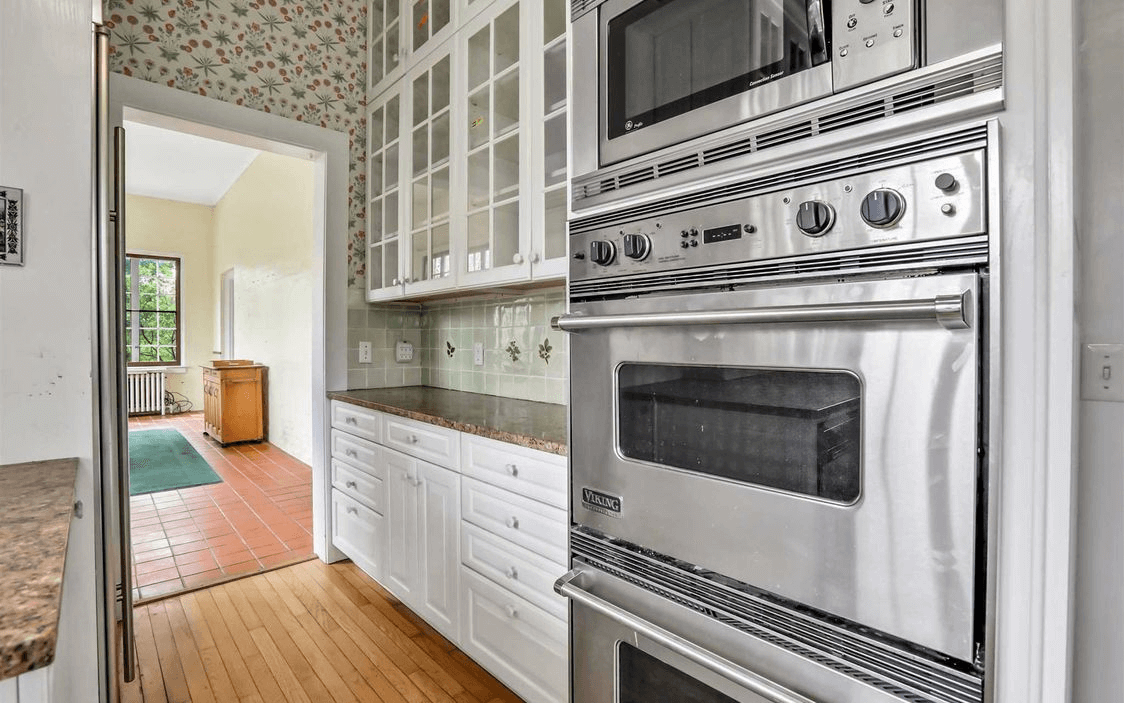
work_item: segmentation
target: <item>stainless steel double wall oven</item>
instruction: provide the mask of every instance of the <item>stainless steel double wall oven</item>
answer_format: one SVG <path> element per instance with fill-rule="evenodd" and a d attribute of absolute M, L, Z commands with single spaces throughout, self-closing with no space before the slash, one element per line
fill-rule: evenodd
<path fill-rule="evenodd" d="M 556 587 L 572 601 L 572 699 L 575 703 L 867 701 L 981 701 L 984 689 L 988 530 L 988 343 L 991 240 L 988 219 L 996 127 L 979 123 L 834 153 L 699 190 L 686 191 L 572 220 L 569 310 L 555 325 L 571 334 L 571 571 Z"/>

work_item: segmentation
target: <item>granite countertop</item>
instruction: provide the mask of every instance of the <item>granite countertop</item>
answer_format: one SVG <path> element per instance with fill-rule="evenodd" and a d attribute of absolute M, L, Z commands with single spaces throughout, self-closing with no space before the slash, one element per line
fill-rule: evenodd
<path fill-rule="evenodd" d="M 567 423 L 566 406 L 422 386 L 353 390 L 327 393 L 329 398 L 376 410 L 513 444 L 561 455 L 567 454 Z"/>
<path fill-rule="evenodd" d="M 61 600 L 63 575 L 71 517 L 75 500 L 75 483 L 78 465 L 78 459 L 53 460 L 0 466 L 0 593 L 5 594 L 0 606 L 0 681 L 48 665 L 54 660 Z"/>

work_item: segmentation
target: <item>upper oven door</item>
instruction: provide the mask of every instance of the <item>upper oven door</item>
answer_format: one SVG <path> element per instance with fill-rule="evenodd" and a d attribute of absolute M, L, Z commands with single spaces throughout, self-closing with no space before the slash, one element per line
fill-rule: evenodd
<path fill-rule="evenodd" d="M 605 165 L 678 143 L 833 92 L 827 44 L 827 0 L 610 0 L 598 9 L 600 101 L 600 163 Z"/>
<path fill-rule="evenodd" d="M 904 279 L 839 283 L 575 304 L 573 319 L 661 313 L 663 320 L 619 320 L 624 325 L 587 329 L 572 333 L 572 521 L 734 578 L 764 590 L 967 661 L 973 658 L 979 405 L 979 324 L 972 309 L 978 299 L 978 278 L 972 273 Z M 966 301 L 967 327 L 938 324 L 939 299 Z M 706 312 L 745 311 L 737 324 Z"/>

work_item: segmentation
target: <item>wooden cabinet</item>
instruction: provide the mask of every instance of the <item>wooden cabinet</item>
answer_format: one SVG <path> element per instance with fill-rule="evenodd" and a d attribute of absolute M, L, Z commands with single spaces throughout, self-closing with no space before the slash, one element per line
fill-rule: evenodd
<path fill-rule="evenodd" d="M 265 438 L 265 414 L 264 399 L 266 370 L 264 366 L 247 362 L 240 364 L 203 367 L 204 412 L 205 432 L 224 445 L 236 442 L 259 441 Z"/>

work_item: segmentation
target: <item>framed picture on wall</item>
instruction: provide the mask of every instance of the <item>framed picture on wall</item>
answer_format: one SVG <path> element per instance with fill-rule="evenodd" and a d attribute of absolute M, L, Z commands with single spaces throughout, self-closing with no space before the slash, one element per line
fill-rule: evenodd
<path fill-rule="evenodd" d="M 0 264 L 15 265 L 22 265 L 24 251 L 23 230 L 22 189 L 0 186 Z"/>

